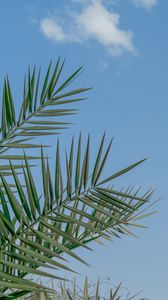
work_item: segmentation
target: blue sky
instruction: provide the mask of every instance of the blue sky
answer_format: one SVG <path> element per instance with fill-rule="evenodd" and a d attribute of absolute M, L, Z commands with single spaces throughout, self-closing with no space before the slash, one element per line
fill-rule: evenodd
<path fill-rule="evenodd" d="M 8 73 L 11 80 L 16 103 L 21 103 L 21 89 L 23 82 L 23 77 L 28 65 L 41 65 L 44 70 L 51 58 L 55 61 L 59 55 L 67 60 L 65 72 L 70 73 L 80 65 L 84 65 L 85 71 L 78 80 L 78 85 L 92 86 L 93 90 L 88 93 L 88 100 L 80 105 L 79 115 L 75 117 L 75 125 L 61 137 L 65 144 L 69 145 L 69 138 L 73 133 L 78 134 L 81 127 L 84 135 L 89 131 L 92 138 L 92 152 L 94 157 L 97 144 L 106 128 L 108 138 L 114 135 L 114 142 L 111 155 L 106 172 L 117 170 L 143 158 L 148 157 L 146 162 L 128 175 L 122 177 L 118 183 L 120 186 L 132 184 L 136 186 L 153 187 L 156 191 L 153 201 L 162 196 L 164 198 L 154 206 L 160 212 L 143 222 L 150 227 L 146 230 L 138 230 L 138 239 L 130 238 L 124 238 L 113 243 L 106 243 L 105 247 L 94 245 L 95 254 L 82 253 L 93 266 L 89 269 L 79 266 L 80 273 L 89 275 L 89 279 L 96 281 L 99 275 L 101 279 L 109 276 L 112 282 L 116 283 L 122 280 L 125 286 L 134 292 L 143 290 L 143 295 L 153 300 L 167 299 L 168 257 L 168 237 L 167 233 L 168 223 L 167 213 L 168 209 L 168 193 L 167 189 L 168 167 L 168 78 L 167 74 L 168 56 L 168 47 L 167 36 L 168 20 L 167 16 L 168 6 L 168 0 L 108 0 L 96 1 L 87 0 L 43 1 L 37 0 L 17 1 L 1 0 L 0 17 L 1 22 L 0 31 L 1 42 L 0 51 L 0 70 L 1 92 L 4 74 Z"/>

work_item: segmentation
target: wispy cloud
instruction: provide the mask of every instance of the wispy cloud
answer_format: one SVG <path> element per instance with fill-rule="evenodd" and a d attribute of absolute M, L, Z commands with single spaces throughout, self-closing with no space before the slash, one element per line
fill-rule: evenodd
<path fill-rule="evenodd" d="M 40 24 L 40 28 L 44 35 L 48 38 L 54 41 L 55 42 L 62 42 L 67 40 L 67 36 L 64 32 L 63 28 L 59 25 L 52 19 L 48 17 L 47 17 L 43 19 Z"/>
<path fill-rule="evenodd" d="M 145 8 L 150 9 L 157 4 L 157 0 L 131 0 L 135 5 L 140 6 Z"/>
<path fill-rule="evenodd" d="M 120 28 L 120 16 L 116 13 L 107 9 L 108 8 L 99 1 L 93 0 L 93 1 L 84 8 L 83 8 L 81 12 L 73 12 L 70 18 L 66 19 L 63 25 L 58 22 L 57 18 L 45 18 L 41 20 L 40 27 L 41 30 L 46 37 L 57 43 L 60 42 L 78 42 L 76 43 L 86 42 L 89 40 L 94 40 L 101 44 L 110 54 L 115 55 L 113 56 L 122 54 L 125 50 L 132 53 L 135 53 L 135 49 L 132 42 L 133 34 L 131 31 L 127 31 Z"/>

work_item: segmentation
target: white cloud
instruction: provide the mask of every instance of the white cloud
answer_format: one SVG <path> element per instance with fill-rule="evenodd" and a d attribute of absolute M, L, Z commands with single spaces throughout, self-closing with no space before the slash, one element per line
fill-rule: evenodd
<path fill-rule="evenodd" d="M 63 30 L 61 26 L 57 24 L 54 20 L 48 17 L 42 20 L 40 24 L 40 28 L 44 35 L 48 38 L 54 41 L 55 42 L 62 42 L 67 40 L 67 37 Z"/>
<path fill-rule="evenodd" d="M 141 6 L 148 9 L 152 8 L 153 6 L 157 4 L 157 0 L 132 0 L 133 3 L 138 6 Z"/>
<path fill-rule="evenodd" d="M 93 38 L 95 39 L 109 50 L 113 55 L 120 54 L 123 50 L 127 50 L 133 53 L 134 49 L 132 42 L 132 33 L 128 31 L 121 30 L 119 27 L 119 19 L 120 19 L 119 15 L 113 12 L 108 11 L 106 7 L 101 4 L 101 2 L 93 1 L 93 3 L 87 7 L 85 11 L 76 17 L 76 23 L 85 38 Z"/>
<path fill-rule="evenodd" d="M 44 35 L 55 42 L 85 42 L 89 40 L 95 40 L 108 50 L 113 56 L 122 54 L 124 50 L 134 53 L 135 51 L 132 40 L 132 32 L 120 29 L 120 16 L 112 11 L 110 11 L 103 5 L 101 1 L 97 0 L 93 0 L 90 4 L 83 8 L 82 12 L 77 12 L 72 14 L 70 20 L 66 20 L 65 26 L 60 26 L 55 19 L 50 18 L 46 18 L 42 20 L 40 24 L 40 28 Z"/>

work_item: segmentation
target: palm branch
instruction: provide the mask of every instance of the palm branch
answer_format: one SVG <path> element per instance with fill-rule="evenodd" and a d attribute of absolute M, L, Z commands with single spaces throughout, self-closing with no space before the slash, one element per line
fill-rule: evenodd
<path fill-rule="evenodd" d="M 41 70 L 37 72 L 35 66 L 32 72 L 29 67 L 28 74 L 24 79 L 23 98 L 18 117 L 16 117 L 16 112 L 9 80 L 7 75 L 4 81 L 2 105 L 2 111 L 1 126 L 0 130 L 1 134 L 0 147 L 0 155 L 9 149 L 28 148 L 37 148 L 41 146 L 37 144 L 31 144 L 30 140 L 31 140 L 35 137 L 52 135 L 55 134 L 59 134 L 63 129 L 67 128 L 68 122 L 60 122 L 58 117 L 66 117 L 75 114 L 77 110 L 76 109 L 64 108 L 65 104 L 69 105 L 69 104 L 86 99 L 80 96 L 80 94 L 90 89 L 87 88 L 68 89 L 69 85 L 78 77 L 84 67 L 80 67 L 67 78 L 60 83 L 64 65 L 64 60 L 61 64 L 60 57 L 55 66 L 52 72 L 52 61 L 49 65 L 43 83 L 40 82 L 40 78 Z M 11 157 L 16 160 L 21 158 L 16 156 Z M 7 158 L 9 157 L 3 155 L 3 159 Z"/>
<path fill-rule="evenodd" d="M 6 195 L 1 192 L 2 206 L 0 223 L 1 233 L 1 246 L 0 273 L 3 278 L 0 282 L 2 287 L 0 292 L 5 292 L 7 288 L 16 286 L 19 292 L 24 290 L 27 283 L 27 291 L 43 288 L 26 276 L 30 274 L 45 276 L 51 278 L 60 278 L 56 274 L 48 271 L 48 269 L 62 269 L 72 272 L 77 272 L 67 264 L 62 255 L 64 253 L 73 258 L 87 265 L 87 262 L 73 251 L 76 247 L 82 247 L 88 250 L 91 250 L 88 243 L 101 237 L 108 239 L 119 237 L 123 234 L 131 234 L 129 227 L 134 225 L 134 220 L 141 207 L 149 203 L 152 194 L 151 190 L 140 196 L 137 191 L 123 190 L 118 191 L 113 188 L 105 185 L 138 165 L 144 161 L 140 161 L 100 181 L 111 145 L 111 141 L 103 154 L 105 134 L 102 138 L 93 169 L 89 169 L 90 161 L 89 155 L 90 151 L 90 139 L 89 137 L 82 157 L 81 151 L 82 147 L 80 134 L 76 153 L 74 150 L 74 138 L 72 141 L 69 156 L 67 153 L 65 159 L 66 170 L 62 171 L 59 145 L 59 141 L 57 142 L 55 163 L 54 180 L 48 160 L 44 159 L 44 152 L 42 147 L 41 151 L 42 183 L 43 189 L 39 193 L 27 158 L 24 154 L 24 165 L 23 172 L 24 176 L 23 187 L 18 176 L 10 161 L 13 179 L 15 183 L 17 193 L 15 194 L 3 175 L 0 175 Z M 15 290 L 14 295 L 11 291 L 10 296 L 16 297 L 17 294 Z M 64 181 L 62 174 L 65 174 Z M 39 270 L 41 266 L 43 270 Z"/>

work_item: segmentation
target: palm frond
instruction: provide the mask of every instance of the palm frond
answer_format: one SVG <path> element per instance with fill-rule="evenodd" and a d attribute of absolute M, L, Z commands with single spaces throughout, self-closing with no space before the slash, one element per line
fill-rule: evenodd
<path fill-rule="evenodd" d="M 26 155 L 24 153 L 23 168 L 23 175 L 22 182 L 11 161 L 9 162 L 11 167 L 13 179 L 16 187 L 16 193 L 12 190 L 2 173 L 0 176 L 6 194 L 0 193 L 2 203 L 0 211 L 0 270 L 5 276 L 0 276 L 0 280 L 4 282 L 4 287 L 1 281 L 0 285 L 2 288 L 0 291 L 5 292 L 8 288 L 12 288 L 14 283 L 17 283 L 18 291 L 24 290 L 25 280 L 29 282 L 28 287 L 33 290 L 36 287 L 33 282 L 28 279 L 28 274 L 47 276 L 51 278 L 58 278 L 48 269 L 62 269 L 75 272 L 67 263 L 62 256 L 64 252 L 69 256 L 87 265 L 86 261 L 74 252 L 74 248 L 81 247 L 91 250 L 87 243 L 101 238 L 110 239 L 130 234 L 130 228 L 136 221 L 136 213 L 141 211 L 141 207 L 148 206 L 152 193 L 149 191 L 141 195 L 137 191 L 131 190 L 117 190 L 104 184 L 116 178 L 129 171 L 141 163 L 143 160 L 124 169 L 100 181 L 107 157 L 111 146 L 111 142 L 104 152 L 104 135 L 101 141 L 93 167 L 90 169 L 90 137 L 88 137 L 84 153 L 81 150 L 81 135 L 79 136 L 77 150 L 75 151 L 74 137 L 71 144 L 70 153 L 65 156 L 65 170 L 61 169 L 61 160 L 58 140 L 56 150 L 55 170 L 50 168 L 48 160 L 45 159 L 43 147 L 41 150 L 42 184 L 43 188 L 40 192 L 37 189 L 35 180 Z M 63 181 L 62 173 L 66 175 Z M 43 266 L 43 271 L 38 268 Z"/>
<path fill-rule="evenodd" d="M 11 148 L 25 148 L 42 147 L 38 144 L 31 144 L 30 140 L 35 137 L 45 136 L 59 134 L 62 130 L 67 128 L 71 124 L 66 121 L 60 122 L 58 117 L 66 117 L 70 115 L 76 114 L 77 110 L 70 108 L 63 108 L 64 104 L 69 104 L 86 99 L 80 96 L 80 95 L 90 89 L 84 87 L 76 89 L 68 89 L 69 86 L 77 77 L 82 71 L 83 67 L 81 67 L 76 70 L 66 79 L 60 82 L 62 75 L 64 65 L 59 58 L 52 72 L 52 63 L 50 62 L 43 82 L 40 83 L 41 71 L 36 72 L 36 67 L 34 67 L 32 72 L 29 67 L 28 76 L 25 76 L 23 91 L 23 98 L 18 118 L 16 115 L 15 107 L 9 80 L 7 76 L 4 81 L 3 93 L 2 110 L 1 133 L 2 137 L 0 141 L 0 155 Z M 19 159 L 16 156 L 15 159 Z"/>

